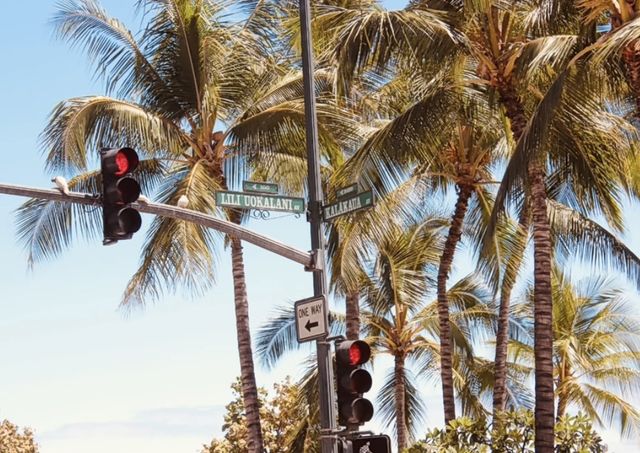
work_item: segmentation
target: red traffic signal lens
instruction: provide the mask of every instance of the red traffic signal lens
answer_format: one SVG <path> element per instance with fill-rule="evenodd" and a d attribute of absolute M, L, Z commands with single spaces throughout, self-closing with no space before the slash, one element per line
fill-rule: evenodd
<path fill-rule="evenodd" d="M 362 354 L 360 347 L 355 343 L 354 342 L 349 349 L 349 360 L 352 365 L 356 365 L 359 364 L 361 360 Z"/>
<path fill-rule="evenodd" d="M 122 152 L 118 152 L 115 157 L 116 167 L 117 165 L 117 171 L 114 173 L 119 176 L 120 176 L 128 172 L 129 167 L 129 163 L 127 158 L 125 154 Z"/>
<path fill-rule="evenodd" d="M 354 366 L 362 364 L 369 360 L 370 356 L 370 348 L 368 344 L 363 341 L 357 340 L 352 343 L 349 347 L 349 363 Z"/>
<path fill-rule="evenodd" d="M 349 341 L 343 341 L 336 344 L 336 358 L 341 363 L 350 366 L 357 366 L 365 363 L 370 359 L 371 353 L 370 346 L 365 342 L 361 340 L 351 340 Z"/>
<path fill-rule="evenodd" d="M 132 171 L 138 166 L 139 160 L 137 154 L 133 149 L 129 148 L 122 148 L 117 151 L 114 159 L 116 166 L 115 176 L 121 176 Z"/>

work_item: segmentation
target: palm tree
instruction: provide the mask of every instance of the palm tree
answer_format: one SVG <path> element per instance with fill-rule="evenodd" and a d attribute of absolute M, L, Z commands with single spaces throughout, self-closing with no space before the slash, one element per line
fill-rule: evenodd
<path fill-rule="evenodd" d="M 582 411 L 604 428 L 609 428 L 615 423 L 623 436 L 637 434 L 640 425 L 640 413 L 630 401 L 640 393 L 640 324 L 636 310 L 632 309 L 622 290 L 615 287 L 612 279 L 603 277 L 584 280 L 575 285 L 563 274 L 556 269 L 553 282 L 554 300 L 554 365 L 555 395 L 557 403 L 557 418 L 563 417 L 570 406 Z M 511 353 L 523 360 L 533 357 L 532 344 L 516 342 Z M 525 316 L 530 320 L 533 314 L 528 300 L 514 307 L 515 317 Z"/>
<path fill-rule="evenodd" d="M 486 107 L 466 106 L 462 112 L 449 145 L 439 159 L 432 160 L 429 165 L 431 172 L 439 178 L 455 185 L 457 196 L 455 207 L 439 264 L 437 279 L 438 308 L 440 323 L 440 348 L 443 395 L 446 424 L 455 418 L 455 407 L 453 389 L 453 377 L 450 371 L 452 364 L 450 341 L 447 289 L 447 281 L 452 265 L 456 248 L 461 237 L 465 218 L 471 199 L 475 195 L 479 200 L 476 206 L 488 208 L 491 201 L 486 191 L 487 185 L 492 183 L 491 167 L 497 160 L 501 135 L 496 119 Z"/>
<path fill-rule="evenodd" d="M 424 210 L 420 202 L 427 188 L 423 176 L 411 177 L 393 192 L 376 202 L 375 206 L 367 211 L 334 219 L 327 227 L 327 250 L 329 259 L 331 288 L 334 294 L 345 297 L 346 328 L 345 335 L 347 339 L 358 339 L 361 331 L 360 296 L 368 280 L 367 259 L 367 248 L 380 237 L 385 235 L 391 222 L 399 227 L 409 219 L 413 219 Z M 328 182 L 329 193 L 335 192 L 331 178 Z"/>
<path fill-rule="evenodd" d="M 465 17 L 462 29 L 468 41 L 470 53 L 479 62 L 475 74 L 488 82 L 490 87 L 495 90 L 509 120 L 514 139 L 520 143 L 526 127 L 525 98 L 521 89 L 531 83 L 529 75 L 535 67 L 547 66 L 555 59 L 557 68 L 561 68 L 579 43 L 576 36 L 545 36 L 533 40 L 525 39 L 523 26 L 518 23 L 517 3 L 509 10 L 490 2 L 476 5 L 466 4 L 462 11 Z M 506 278 L 502 286 L 501 298 L 503 303 L 496 356 L 497 392 L 498 399 L 494 407 L 504 404 L 504 354 L 506 334 L 508 300 L 515 272 L 521 261 L 525 234 L 528 229 L 529 203 L 531 207 L 534 230 L 534 245 L 536 285 L 537 329 L 536 404 L 537 444 L 540 449 L 551 450 L 553 443 L 553 389 L 550 352 L 552 338 L 551 331 L 551 313 L 550 270 L 551 254 L 550 229 L 546 211 L 545 165 L 542 160 L 531 159 L 526 167 L 528 181 L 524 188 L 525 201 L 520 216 L 520 250 L 512 255 L 512 262 L 507 264 Z M 597 187 L 594 192 L 599 193 L 606 210 L 612 215 L 616 210 L 615 201 Z M 567 153 L 584 152 L 574 141 L 559 141 L 573 149 Z M 608 175 L 613 176 L 616 172 L 613 167 L 609 167 Z M 564 130 L 575 132 L 576 127 L 568 127 Z M 541 87 L 548 86 L 549 82 L 543 80 Z M 583 176 L 593 181 L 588 173 Z M 608 183 L 601 179 L 604 188 Z M 613 179 L 624 179 L 619 175 Z"/>
<path fill-rule="evenodd" d="M 532 39 L 527 32 L 527 24 L 522 22 L 522 12 L 527 2 L 513 2 L 508 9 L 495 2 L 485 2 L 477 5 L 466 4 L 461 12 L 464 18 L 461 28 L 468 40 L 470 54 L 478 63 L 475 69 L 476 75 L 488 84 L 489 94 L 495 93 L 508 120 L 511 136 L 516 143 L 521 139 L 526 127 L 529 108 L 537 100 L 527 93 L 532 85 L 543 88 L 547 80 L 539 80 L 539 69 L 550 66 L 561 67 L 576 45 L 577 37 L 571 34 L 544 36 Z M 494 413 L 504 409 L 506 401 L 506 352 L 508 337 L 508 316 L 511 292 L 524 257 L 525 247 L 532 215 L 536 222 L 538 234 L 534 238 L 534 242 L 538 242 L 536 264 L 548 261 L 547 249 L 539 245 L 544 236 L 545 226 L 542 215 L 541 185 L 544 175 L 540 166 L 532 164 L 529 169 L 531 185 L 526 188 L 519 208 L 518 227 L 515 231 L 514 245 L 504 265 L 504 273 L 500 287 L 500 307 L 496 342 L 495 365 Z M 538 440 L 546 445 L 553 442 L 553 420 L 548 415 L 549 404 L 544 404 L 548 396 L 547 361 L 539 354 L 536 381 L 538 391 L 536 401 Z M 543 302 L 548 300 L 544 275 L 541 269 L 537 269 L 538 287 L 542 311 L 538 320 L 543 331 L 546 317 Z M 542 355 L 545 347 L 541 344 L 537 349 Z M 539 340 L 544 342 L 544 335 L 538 335 Z M 541 429 L 546 429 L 546 434 L 542 436 Z"/>
<path fill-rule="evenodd" d="M 53 22 L 59 36 L 85 49 L 106 83 L 107 91 L 117 96 L 92 96 L 65 100 L 56 107 L 42 136 L 49 171 L 79 174 L 71 180 L 71 186 L 99 192 L 98 173 L 86 170 L 102 145 L 136 147 L 143 157 L 139 177 L 148 194 L 156 187 L 159 201 L 173 205 L 182 194 L 188 196 L 190 209 L 225 216 L 236 223 L 243 220 L 238 211 L 221 211 L 215 204 L 215 191 L 234 186 L 253 169 L 264 177 L 282 178 L 301 189 L 304 163 L 304 117 L 302 80 L 285 51 L 274 52 L 278 2 L 245 0 L 237 3 L 230 16 L 227 2 L 220 0 L 148 0 L 141 2 L 147 25 L 138 39 L 121 22 L 108 16 L 95 0 L 70 0 L 62 2 Z M 141 264 L 125 291 L 122 305 L 141 304 L 162 294 L 163 289 L 174 290 L 181 283 L 190 293 L 199 294 L 213 283 L 216 236 L 200 226 L 165 218 L 156 218 L 148 233 Z M 20 231 L 32 261 L 55 255 L 69 245 L 76 230 L 92 237 L 99 235 L 99 219 L 66 203 L 26 202 L 19 214 Z M 239 239 L 228 237 L 232 257 L 236 321 L 244 405 L 246 409 L 250 452 L 263 451 L 249 324 L 242 246 Z M 346 119 L 322 101 L 318 103 L 322 152 L 330 162 L 352 135 L 352 128 L 344 126 Z M 318 75 L 318 94 L 326 93 L 330 85 L 329 77 Z M 239 23 L 230 21 L 229 17 L 242 17 Z"/>
<path fill-rule="evenodd" d="M 368 340 L 376 353 L 388 353 L 394 358 L 394 369 L 382 388 L 379 407 L 387 425 L 394 421 L 398 451 L 403 451 L 407 446 L 408 436 L 418 415 L 424 411 L 417 394 L 417 390 L 407 368 L 407 361 L 415 360 L 428 354 L 430 359 L 438 356 L 437 345 L 421 336 L 423 328 L 419 319 L 415 314 L 427 290 L 427 265 L 437 259 L 438 238 L 431 229 L 418 224 L 405 229 L 390 228 L 385 236 L 377 238 L 376 245 L 375 258 L 369 284 L 365 291 L 365 302 L 369 308 L 369 313 L 365 318 L 365 330 Z M 436 361 L 428 360 L 432 367 Z"/>
<path fill-rule="evenodd" d="M 489 170 L 500 150 L 500 130 L 495 117 L 487 107 L 475 99 L 473 93 L 451 85 L 456 83 L 450 74 L 441 74 L 442 80 L 426 80 L 417 75 L 401 74 L 382 88 L 382 93 L 393 87 L 401 86 L 409 92 L 416 91 L 424 93 L 424 97 L 417 102 L 396 95 L 391 102 L 396 112 L 392 119 L 384 122 L 339 170 L 333 178 L 337 181 L 356 180 L 367 181 L 383 194 L 395 194 L 391 190 L 409 185 L 413 181 L 423 184 L 422 196 L 426 198 L 428 191 L 441 190 L 446 192 L 448 184 L 455 185 L 458 193 L 458 201 L 448 237 L 440 262 L 438 281 L 442 347 L 441 366 L 444 405 L 447 420 L 455 418 L 455 402 L 454 398 L 449 326 L 446 296 L 446 281 L 450 270 L 454 252 L 462 232 L 462 226 L 470 198 L 477 194 L 477 205 L 489 211 L 491 201 L 485 185 L 493 183 Z M 353 231 L 362 231 L 354 225 L 345 225 Z M 423 138 L 428 142 L 424 145 L 420 143 Z"/>
<path fill-rule="evenodd" d="M 464 43 L 452 48 L 459 53 L 465 49 L 477 63 L 475 69 L 478 79 L 477 84 L 490 87 L 490 91 L 496 92 L 508 118 L 514 138 L 518 139 L 526 124 L 525 107 L 516 83 L 519 75 L 531 72 L 537 67 L 548 65 L 552 60 L 563 61 L 576 41 L 571 37 L 543 38 L 529 42 L 517 21 L 519 16 L 515 11 L 499 8 L 491 2 L 476 4 L 470 3 L 460 10 L 453 2 L 437 4 L 443 9 L 436 11 L 427 9 L 429 2 L 415 1 L 405 11 L 395 12 L 396 17 L 373 13 L 364 14 L 354 18 L 351 25 L 341 35 L 334 54 L 340 66 L 339 73 L 347 85 L 354 72 L 372 68 L 380 70 L 391 64 L 398 65 L 408 61 L 406 65 L 421 69 L 433 63 L 435 55 L 441 55 L 447 51 L 452 55 L 451 43 Z M 456 18 L 457 22 L 463 24 L 461 30 L 455 32 L 443 22 L 435 20 L 445 14 Z M 542 50 L 554 48 L 554 58 L 540 58 Z M 444 406 L 448 418 L 455 414 L 455 408 L 449 404 Z M 419 36 L 419 29 L 431 31 L 430 37 Z M 446 363 L 443 369 L 443 377 L 451 374 Z M 414 143 L 420 143 L 420 137 L 413 135 L 410 140 Z M 446 346 L 446 330 L 442 335 Z M 417 112 L 413 109 L 412 116 L 416 117 Z M 408 116 L 398 118 L 407 121 Z M 394 156 L 385 156 L 392 161 Z M 423 120 L 421 126 L 428 121 Z M 433 102 L 428 106 L 433 108 Z"/>
<path fill-rule="evenodd" d="M 411 368 L 418 367 L 419 376 L 429 376 L 437 381 L 441 374 L 438 366 L 441 362 L 439 301 L 423 306 L 427 279 L 424 274 L 424 261 L 420 267 L 420 254 L 428 252 L 430 245 L 419 250 L 420 241 L 434 239 L 412 236 L 419 230 L 410 229 L 403 234 L 397 234 L 393 241 L 381 244 L 373 271 L 372 282 L 365 292 L 365 302 L 369 308 L 365 313 L 365 333 L 376 354 L 389 354 L 394 359 L 394 368 L 384 383 L 378 398 L 378 406 L 385 425 L 395 424 L 398 451 L 403 451 L 414 436 L 416 425 L 424 410 Z M 475 415 L 484 413 L 482 405 L 478 405 L 475 396 L 464 392 L 470 376 L 465 367 L 475 361 L 471 339 L 473 335 L 482 335 L 481 330 L 490 331 L 494 320 L 493 312 L 483 301 L 486 294 L 474 279 L 468 278 L 460 281 L 450 288 L 447 295 L 452 307 L 450 326 L 452 338 L 454 381 L 462 407 Z M 472 335 L 469 325 L 475 325 Z"/>
<path fill-rule="evenodd" d="M 623 224 L 618 198 L 622 189 L 633 195 L 634 188 L 629 185 L 630 150 L 636 137 L 632 127 L 620 115 L 608 111 L 606 106 L 620 97 L 620 90 L 599 74 L 597 69 L 588 72 L 589 61 L 583 57 L 592 51 L 589 47 L 577 54 L 557 76 L 536 108 L 511 158 L 497 194 L 491 231 L 499 213 L 504 211 L 505 196 L 530 192 L 533 216 L 535 276 L 536 334 L 536 384 L 537 388 L 536 409 L 536 445 L 544 451 L 551 451 L 553 444 L 554 409 L 553 405 L 552 326 L 552 306 L 551 275 L 552 253 L 551 230 L 547 215 L 549 194 L 561 187 L 567 201 L 583 213 L 601 212 L 612 227 L 619 230 Z M 609 146 L 619 140 L 617 147 Z M 560 184 L 558 176 L 566 181 Z"/>
<path fill-rule="evenodd" d="M 634 22 L 640 12 L 640 3 L 634 0 L 582 0 L 578 2 L 571 0 L 552 0 L 533 10 L 531 20 L 542 32 L 554 28 L 553 22 L 567 23 L 573 22 L 574 26 L 584 30 L 587 35 L 586 44 L 590 44 L 589 51 L 595 51 L 597 60 L 606 56 L 611 58 L 617 62 L 607 67 L 607 75 L 618 82 L 622 90 L 626 92 L 630 107 L 629 115 L 640 119 L 640 35 Z M 554 11 L 553 20 L 548 11 Z"/>
<path fill-rule="evenodd" d="M 394 368 L 389 374 L 378 397 L 377 409 L 384 423 L 395 428 L 398 452 L 406 448 L 424 412 L 412 368 L 419 369 L 420 376 L 428 376 L 437 381 L 439 377 L 439 324 L 437 301 L 425 305 L 426 294 L 434 282 L 433 275 L 441 254 L 442 239 L 440 234 L 446 223 L 442 218 L 426 218 L 421 221 L 387 222 L 376 229 L 377 234 L 360 241 L 350 238 L 346 248 L 350 254 L 360 247 L 361 268 L 367 271 L 367 278 L 363 283 L 362 298 L 365 309 L 360 313 L 362 321 L 362 334 L 372 347 L 375 357 L 381 354 L 388 354 L 394 358 Z M 487 294 L 475 280 L 467 278 L 450 287 L 448 296 L 453 308 L 451 324 L 455 346 L 455 384 L 462 398 L 462 405 L 466 413 L 485 413 L 475 393 L 465 391 L 469 383 L 466 378 L 470 376 L 467 370 L 473 362 L 472 331 L 477 335 L 491 330 L 495 318 L 493 310 L 483 302 Z M 262 328 L 258 336 L 258 353 L 265 365 L 272 366 L 288 350 L 298 347 L 295 337 L 295 316 L 286 308 Z M 378 217 L 387 205 L 396 204 L 395 196 L 406 198 L 406 194 L 393 192 L 375 207 Z M 332 332 L 345 328 L 342 319 L 333 314 Z M 482 388 L 490 388 L 491 379 L 485 374 L 481 376 Z M 366 227 L 369 219 L 359 219 L 360 232 L 371 232 Z"/>

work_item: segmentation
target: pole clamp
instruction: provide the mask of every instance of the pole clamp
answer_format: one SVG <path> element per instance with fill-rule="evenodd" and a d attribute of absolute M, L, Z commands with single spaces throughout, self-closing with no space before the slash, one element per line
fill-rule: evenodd
<path fill-rule="evenodd" d="M 320 432 L 320 438 L 328 438 L 335 439 L 343 437 L 346 433 L 348 431 L 344 428 L 337 429 L 323 428 L 325 429 L 320 429 L 319 434 Z"/>
<path fill-rule="evenodd" d="M 320 271 L 324 270 L 324 258 L 318 249 L 316 249 L 309 252 L 310 254 L 311 261 L 310 265 L 304 267 L 304 270 L 308 272 L 313 272 Z"/>
<path fill-rule="evenodd" d="M 317 201 L 308 201 L 307 206 L 307 221 L 310 222 L 314 219 L 314 216 L 317 216 L 318 223 L 322 221 L 322 202 L 315 200 Z"/>

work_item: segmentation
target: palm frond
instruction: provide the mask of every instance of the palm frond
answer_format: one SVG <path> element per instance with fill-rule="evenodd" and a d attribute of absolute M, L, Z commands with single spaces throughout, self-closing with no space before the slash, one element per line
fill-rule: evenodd
<path fill-rule="evenodd" d="M 595 221 L 588 218 L 578 212 L 552 200 L 548 200 L 547 207 L 550 223 L 556 239 L 556 245 L 561 257 L 577 256 L 597 269 L 604 270 L 608 268 L 618 270 L 625 274 L 635 285 L 640 285 L 640 258 L 617 237 Z"/>
<path fill-rule="evenodd" d="M 26 202 L 18 208 L 16 222 L 18 234 L 18 240 L 23 243 L 28 253 L 28 263 L 30 267 L 41 261 L 55 258 L 66 249 L 70 247 L 76 237 L 80 236 L 89 241 L 93 240 L 102 235 L 102 227 L 101 208 L 98 204 L 94 207 L 71 203 L 59 202 L 37 199 L 33 199 Z M 164 173 L 164 166 L 160 161 L 153 159 L 148 160 L 141 160 L 134 174 L 141 186 L 143 193 L 150 194 L 160 182 Z M 100 172 L 94 171 L 85 173 L 74 177 L 68 181 L 69 190 L 99 195 L 102 189 Z"/>
<path fill-rule="evenodd" d="M 229 146 L 235 151 L 249 157 L 254 156 L 260 160 L 262 152 L 272 154 L 282 154 L 306 159 L 306 144 L 304 106 L 302 102 L 297 100 L 280 103 L 250 116 L 242 119 L 231 128 L 228 133 Z M 318 102 L 318 129 L 320 150 L 330 163 L 337 165 L 342 155 L 342 148 L 357 139 L 357 130 L 354 123 L 343 112 L 328 104 Z"/>
<path fill-rule="evenodd" d="M 541 75 L 537 74 L 541 71 L 547 72 L 550 70 L 557 72 L 563 69 L 576 52 L 579 38 L 575 35 L 553 35 L 551 36 L 545 36 L 527 41 L 519 49 L 514 70 L 518 76 L 518 80 L 531 80 Z"/>
<path fill-rule="evenodd" d="M 154 220 L 148 232 L 140 267 L 130 281 L 124 293 L 122 305 L 144 304 L 147 299 L 158 299 L 164 288 L 174 291 L 181 284 L 190 294 L 197 295 L 206 290 L 214 281 L 214 245 L 220 237 L 218 233 L 196 224 L 168 218 L 158 218 Z M 204 160 L 192 167 L 179 166 L 171 171 L 159 191 L 158 196 L 160 202 L 175 205 L 181 195 L 187 196 L 191 209 L 203 212 L 221 215 L 215 208 L 215 190 L 221 190 L 216 180 L 211 175 Z"/>
<path fill-rule="evenodd" d="M 262 366 L 266 369 L 272 369 L 283 355 L 288 351 L 297 350 L 300 346 L 297 341 L 296 326 L 296 314 L 291 306 L 287 306 L 278 308 L 266 324 L 260 327 L 256 339 L 256 354 Z"/>
<path fill-rule="evenodd" d="M 104 147 L 117 147 L 126 146 L 136 148 L 143 156 L 174 157 L 179 156 L 188 144 L 188 138 L 181 129 L 171 122 L 156 115 L 133 103 L 108 97 L 92 96 L 66 100 L 58 104 L 51 113 L 49 123 L 42 133 L 41 142 L 47 153 L 47 170 L 54 172 L 85 171 L 92 155 L 97 159 L 99 150 Z M 95 150 L 91 155 L 87 155 L 87 150 Z"/>
<path fill-rule="evenodd" d="M 144 90 L 164 99 L 167 104 L 173 102 L 164 82 L 131 32 L 117 19 L 108 16 L 95 0 L 62 0 L 57 3 L 58 10 L 52 21 L 57 35 L 61 38 L 70 41 L 73 46 L 83 47 L 97 67 L 97 75 L 106 79 L 107 91 L 110 92 L 119 87 L 119 95 L 126 98 Z"/>
<path fill-rule="evenodd" d="M 428 167 L 436 154 L 442 152 L 449 137 L 447 132 L 451 126 L 450 117 L 451 109 L 461 99 L 455 88 L 435 83 L 427 93 L 406 110 L 374 132 L 337 173 L 334 177 L 337 185 L 346 185 L 356 180 L 366 187 L 377 187 L 380 192 L 385 194 L 393 190 L 398 184 L 406 179 L 408 171 L 419 162 Z"/>
<path fill-rule="evenodd" d="M 415 246 L 415 259 L 428 263 L 436 263 L 439 255 L 439 230 L 445 227 L 446 220 L 437 218 L 426 211 L 425 201 L 430 187 L 418 176 L 413 176 L 388 195 L 377 200 L 373 208 L 351 215 L 341 217 L 332 221 L 328 228 L 328 243 L 327 247 L 331 272 L 331 283 L 334 289 L 341 293 L 347 288 L 353 289 L 361 287 L 363 278 L 366 273 L 365 265 L 373 259 L 371 250 L 387 238 L 399 236 L 402 230 L 411 230 L 413 235 L 412 242 Z M 337 186 L 330 181 L 328 197 L 333 198 L 333 193 Z M 427 279 L 432 278 L 426 274 Z"/>
<path fill-rule="evenodd" d="M 640 38 L 640 18 L 636 18 L 624 24 L 614 32 L 608 34 L 602 38 L 596 43 L 592 58 L 594 62 L 598 64 L 606 61 L 620 58 L 623 49 L 636 41 Z"/>
<path fill-rule="evenodd" d="M 77 235 L 81 235 L 87 240 L 95 239 L 102 234 L 101 206 L 92 207 L 68 202 L 60 202 L 38 199 L 33 199 L 24 203 L 18 208 L 16 222 L 19 242 L 22 242 L 28 253 L 28 264 L 30 268 L 37 262 L 55 258 L 72 244 Z M 97 194 L 101 190 L 98 178 L 99 172 L 92 172 L 71 179 L 68 183 L 71 190 Z"/>
<path fill-rule="evenodd" d="M 216 80 L 216 75 L 212 75 L 212 61 L 220 58 L 221 52 L 213 52 L 209 54 L 208 50 L 223 50 L 230 37 L 228 27 L 224 26 L 218 18 L 224 9 L 224 5 L 212 1 L 187 2 L 176 0 L 149 0 L 144 3 L 148 24 L 141 39 L 146 52 L 153 57 L 154 65 L 177 104 L 170 109 L 164 107 L 164 99 L 158 96 L 147 96 L 144 104 L 154 109 L 164 111 L 173 121 L 188 118 L 193 128 L 197 124 L 209 124 L 213 128 L 218 97 L 214 90 L 207 90 L 210 79 Z"/>
<path fill-rule="evenodd" d="M 592 402 L 602 420 L 601 425 L 606 426 L 618 425 L 621 435 L 625 437 L 636 437 L 640 431 L 640 413 L 633 404 L 629 402 L 626 398 L 616 395 L 604 389 L 587 384 L 585 388 L 586 397 Z"/>
<path fill-rule="evenodd" d="M 348 85 L 356 73 L 371 67 L 381 71 L 393 62 L 403 59 L 410 61 L 441 60 L 455 53 L 464 42 L 462 35 L 449 25 L 449 19 L 445 13 L 423 8 L 412 8 L 398 11 L 367 10 L 363 12 L 358 10 L 338 9 L 332 14 L 325 14 L 320 18 L 328 25 L 335 22 L 348 25 L 343 26 L 336 38 L 334 57 L 338 64 L 338 89 L 345 93 L 349 92 Z"/>
<path fill-rule="evenodd" d="M 261 326 L 258 332 L 256 340 L 256 353 L 263 367 L 268 370 L 273 368 L 277 363 L 286 353 L 300 349 L 301 345 L 297 340 L 296 327 L 296 314 L 294 310 L 293 305 L 278 307 L 275 312 L 265 324 Z M 332 310 L 329 314 L 329 323 L 330 335 L 337 335 L 344 334 L 345 326 L 345 316 Z"/>
<path fill-rule="evenodd" d="M 415 439 L 419 429 L 424 425 L 427 409 L 421 397 L 419 390 L 415 384 L 415 378 L 409 369 L 405 368 L 404 381 L 404 403 L 406 415 L 405 421 L 410 439 L 411 440 Z M 389 428 L 394 426 L 396 417 L 395 408 L 395 390 L 396 382 L 394 372 L 390 371 L 385 378 L 384 382 L 378 394 L 376 407 L 381 424 L 385 427 Z"/>

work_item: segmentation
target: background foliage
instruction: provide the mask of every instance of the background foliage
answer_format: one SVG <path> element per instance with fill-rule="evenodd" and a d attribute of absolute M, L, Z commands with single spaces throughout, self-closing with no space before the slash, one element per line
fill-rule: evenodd
<path fill-rule="evenodd" d="M 33 433 L 28 427 L 21 430 L 14 424 L 7 420 L 3 420 L 0 424 L 0 453 L 39 453 L 38 447 L 33 438 Z"/>

